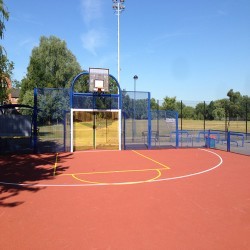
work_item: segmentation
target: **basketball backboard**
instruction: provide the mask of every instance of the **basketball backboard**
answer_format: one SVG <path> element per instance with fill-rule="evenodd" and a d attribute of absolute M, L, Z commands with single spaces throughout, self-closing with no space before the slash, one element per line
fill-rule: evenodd
<path fill-rule="evenodd" d="M 109 69 L 97 68 L 89 68 L 89 91 L 92 92 L 100 92 L 98 91 L 105 92 L 109 92 Z"/>

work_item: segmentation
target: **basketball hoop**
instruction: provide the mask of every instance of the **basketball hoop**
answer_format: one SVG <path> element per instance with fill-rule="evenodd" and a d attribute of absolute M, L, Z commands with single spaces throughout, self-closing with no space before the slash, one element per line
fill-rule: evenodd
<path fill-rule="evenodd" d="M 104 88 L 94 88 L 94 93 L 99 94 L 97 95 L 102 95 L 100 94 L 104 93 Z"/>
<path fill-rule="evenodd" d="M 97 91 L 98 95 L 101 95 L 103 93 L 104 89 L 100 88 L 98 88 Z"/>

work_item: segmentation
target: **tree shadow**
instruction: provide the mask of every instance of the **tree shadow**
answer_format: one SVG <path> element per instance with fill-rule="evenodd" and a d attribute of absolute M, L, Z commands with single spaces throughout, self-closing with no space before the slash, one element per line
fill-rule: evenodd
<path fill-rule="evenodd" d="M 0 206 L 5 207 L 14 207 L 20 205 L 24 203 L 24 201 L 16 201 L 18 196 L 21 192 L 26 191 L 35 193 L 45 188 L 36 186 L 40 181 L 45 180 L 52 180 L 55 178 L 54 173 L 54 168 L 57 158 L 56 160 L 57 154 L 44 154 L 30 155 L 8 155 L 0 156 Z M 59 174 L 65 171 L 68 167 L 57 166 L 56 171 Z M 63 158 L 66 158 L 70 155 L 62 155 L 60 158 L 60 162 L 67 161 L 67 159 L 63 160 Z"/>

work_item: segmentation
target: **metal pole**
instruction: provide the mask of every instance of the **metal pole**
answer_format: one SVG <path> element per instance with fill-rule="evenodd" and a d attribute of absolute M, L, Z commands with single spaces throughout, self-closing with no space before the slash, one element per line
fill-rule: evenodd
<path fill-rule="evenodd" d="M 183 117 L 183 103 L 181 99 L 181 131 L 182 129 L 182 123 L 183 119 L 182 121 Z"/>
<path fill-rule="evenodd" d="M 118 19 L 117 20 L 117 38 L 118 42 L 117 47 L 117 61 L 118 59 L 117 68 L 117 79 L 119 84 L 120 82 L 120 13 L 125 9 L 124 2 L 126 1 L 122 0 L 113 0 L 113 8 L 117 14 Z"/>
<path fill-rule="evenodd" d="M 138 78 L 138 76 L 136 75 L 133 77 L 134 81 L 134 94 L 133 109 L 133 114 L 134 112 L 133 117 L 133 138 L 132 136 L 133 140 L 134 142 L 134 138 L 136 134 L 136 125 L 135 121 L 136 117 L 136 81 Z"/>
<path fill-rule="evenodd" d="M 38 149 L 37 143 L 38 141 L 38 128 L 37 124 L 38 110 L 37 103 L 38 97 L 37 99 L 38 90 L 36 87 L 34 90 L 34 107 L 33 120 L 34 122 L 33 127 L 34 125 L 33 130 L 33 149 L 34 153 L 37 153 Z"/>
<path fill-rule="evenodd" d="M 117 31 L 118 35 L 118 52 L 117 50 L 118 56 L 118 64 L 117 73 L 118 77 L 117 77 L 119 85 L 120 83 L 120 4 L 118 1 L 118 9 L 117 13 L 118 17 L 118 33 Z"/>
<path fill-rule="evenodd" d="M 204 103 L 203 108 L 204 106 L 203 115 L 203 119 L 204 117 L 203 124 L 203 129 L 205 132 L 206 126 L 206 103 L 204 100 Z"/>
<path fill-rule="evenodd" d="M 246 139 L 248 139 L 248 102 L 246 98 Z"/>

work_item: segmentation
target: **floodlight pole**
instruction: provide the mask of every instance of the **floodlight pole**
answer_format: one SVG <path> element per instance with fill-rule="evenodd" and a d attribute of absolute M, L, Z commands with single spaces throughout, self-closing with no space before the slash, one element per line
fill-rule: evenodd
<path fill-rule="evenodd" d="M 114 8 L 116 15 L 117 13 L 118 20 L 118 24 L 117 22 L 118 28 L 117 27 L 118 31 L 117 34 L 118 36 L 118 42 L 117 55 L 118 53 L 117 58 L 118 61 L 117 66 L 117 79 L 119 84 L 120 82 L 120 14 L 125 8 L 124 4 L 125 0 L 112 0 L 113 2 L 113 10 Z"/>
<path fill-rule="evenodd" d="M 138 76 L 136 75 L 135 74 L 133 78 L 134 80 L 134 93 L 133 108 L 133 121 L 132 125 L 133 123 L 132 128 L 133 126 L 132 131 L 132 140 L 134 143 L 134 138 L 136 134 L 136 125 L 135 121 L 136 117 L 136 81 L 138 80 Z"/>

